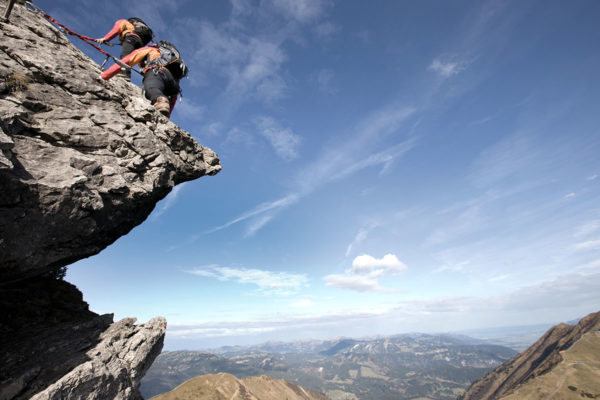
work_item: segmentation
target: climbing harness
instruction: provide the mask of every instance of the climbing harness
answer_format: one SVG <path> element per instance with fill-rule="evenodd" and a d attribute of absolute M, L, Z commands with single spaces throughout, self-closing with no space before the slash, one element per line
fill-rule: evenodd
<path fill-rule="evenodd" d="M 107 57 L 101 66 L 103 67 L 110 57 L 117 65 L 126 70 L 132 70 L 136 72 L 141 75 L 144 75 L 139 71 L 124 63 L 117 58 L 112 55 L 93 43 L 91 42 L 96 40 L 90 37 L 79 34 L 70 29 L 64 25 L 60 23 L 55 19 L 46 13 L 40 8 L 33 4 L 29 1 L 25 1 L 25 5 L 28 10 L 34 13 L 41 15 L 51 22 L 58 26 L 58 30 L 66 34 L 70 34 L 79 38 L 103 54 L 107 56 Z M 112 46 L 112 44 L 108 43 L 103 43 L 109 46 Z"/>

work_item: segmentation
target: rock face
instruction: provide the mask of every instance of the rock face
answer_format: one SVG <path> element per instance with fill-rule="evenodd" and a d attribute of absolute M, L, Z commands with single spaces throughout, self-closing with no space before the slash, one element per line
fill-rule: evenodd
<path fill-rule="evenodd" d="M 290 400 L 328 400 L 326 396 L 301 387 L 287 381 L 273 379 L 268 376 L 250 377 L 241 380 L 230 374 L 220 373 L 200 376 L 190 379 L 168 393 L 152 397 L 153 400 L 277 400 L 285 399 Z"/>
<path fill-rule="evenodd" d="M 141 399 L 138 388 L 145 373 L 162 349 L 166 325 L 165 319 L 161 317 L 155 318 L 145 324 L 134 325 L 135 319 L 127 318 L 113 324 L 111 314 L 101 316 L 89 311 L 80 291 L 70 283 L 49 277 L 36 277 L 3 286 L 0 290 L 0 380 L 0 399 Z"/>
<path fill-rule="evenodd" d="M 43 17 L 27 10 L 17 3 L 11 16 L 11 23 L 1 24 L 0 35 L 0 283 L 40 274 L 97 253 L 144 220 L 158 201 L 166 196 L 174 185 L 206 175 L 215 175 L 221 168 L 218 158 L 212 150 L 202 147 L 187 133 L 154 111 L 149 102 L 141 96 L 140 88 L 119 78 L 106 82 L 99 77 L 102 69 L 75 47 Z"/>
<path fill-rule="evenodd" d="M 140 380 L 154 359 L 161 352 L 166 326 L 166 320 L 161 317 L 155 317 L 145 324 L 135 325 L 135 318 L 126 318 L 112 325 L 100 335 L 100 342 L 86 353 L 90 360 L 78 366 L 49 387 L 30 398 L 34 400 L 75 398 L 82 399 L 121 399 L 142 398 L 137 391 Z"/>
<path fill-rule="evenodd" d="M 9 23 L 0 24 L 0 399 L 141 399 L 138 389 L 142 377 L 162 348 L 166 323 L 160 316 L 137 326 L 130 317 L 114 324 L 112 315 L 101 316 L 89 311 L 81 293 L 72 285 L 59 279 L 61 267 L 97 253 L 146 219 L 158 201 L 166 196 L 176 184 L 219 172 L 221 168 L 218 157 L 213 151 L 200 145 L 186 132 L 155 112 L 138 87 L 119 78 L 106 82 L 99 78 L 101 69 L 73 45 L 41 15 L 27 11 L 21 3 L 14 7 Z"/>
<path fill-rule="evenodd" d="M 546 373 L 563 361 L 561 353 L 569 348 L 587 333 L 600 330 L 600 312 L 589 314 L 576 325 L 559 324 L 550 329 L 535 343 L 529 348 L 511 360 L 503 364 L 487 375 L 473 384 L 464 395 L 458 399 L 462 400 L 490 400 L 499 399 L 509 394 L 526 381 Z"/>

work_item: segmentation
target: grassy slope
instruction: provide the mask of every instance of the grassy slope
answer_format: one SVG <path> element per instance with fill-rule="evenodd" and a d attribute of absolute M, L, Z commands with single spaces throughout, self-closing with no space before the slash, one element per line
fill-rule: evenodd
<path fill-rule="evenodd" d="M 600 400 L 600 331 L 587 333 L 569 349 L 562 353 L 564 361 L 547 373 L 530 380 L 520 386 L 511 394 L 500 399 L 503 400 L 545 400 L 558 399 L 562 400 L 595 398 Z"/>

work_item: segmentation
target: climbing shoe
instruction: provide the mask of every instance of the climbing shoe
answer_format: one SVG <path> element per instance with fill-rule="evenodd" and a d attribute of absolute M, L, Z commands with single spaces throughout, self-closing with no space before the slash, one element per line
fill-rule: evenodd
<path fill-rule="evenodd" d="M 168 117 L 170 113 L 170 104 L 168 98 L 163 96 L 159 96 L 154 104 L 154 109 L 163 115 L 164 115 Z"/>

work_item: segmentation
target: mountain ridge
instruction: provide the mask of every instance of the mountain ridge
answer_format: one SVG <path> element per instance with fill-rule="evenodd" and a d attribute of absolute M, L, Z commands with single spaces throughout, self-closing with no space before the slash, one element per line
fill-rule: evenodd
<path fill-rule="evenodd" d="M 171 391 L 151 398 L 155 400 L 276 400 L 284 399 L 291 400 L 330 400 L 324 395 L 283 380 L 277 380 L 264 375 L 239 379 L 228 373 L 203 375 L 193 378 L 183 383 Z"/>
<path fill-rule="evenodd" d="M 425 397 L 452 400 L 474 380 L 482 376 L 491 369 L 514 356 L 516 351 L 502 346 L 483 344 L 478 341 L 423 334 L 389 336 L 372 340 L 339 338 L 335 340 L 303 340 L 290 343 L 286 346 L 270 343 L 234 349 L 225 347 L 222 354 L 184 351 L 166 352 L 158 357 L 142 382 L 141 391 L 147 397 L 167 392 L 186 380 L 201 375 L 222 372 L 230 373 L 240 378 L 265 374 L 277 379 L 284 379 L 314 391 L 324 393 L 334 399 L 359 398 L 363 400 L 387 400 Z M 283 350 L 280 354 L 265 352 L 265 348 Z"/>
<path fill-rule="evenodd" d="M 600 311 L 588 315 L 580 320 L 575 326 L 562 323 L 551 328 L 534 344 L 514 358 L 504 363 L 481 379 L 475 382 L 471 386 L 458 400 L 487 400 L 498 399 L 511 393 L 515 388 L 531 379 L 546 373 L 562 362 L 561 352 L 567 350 L 587 333 L 600 330 Z"/>

